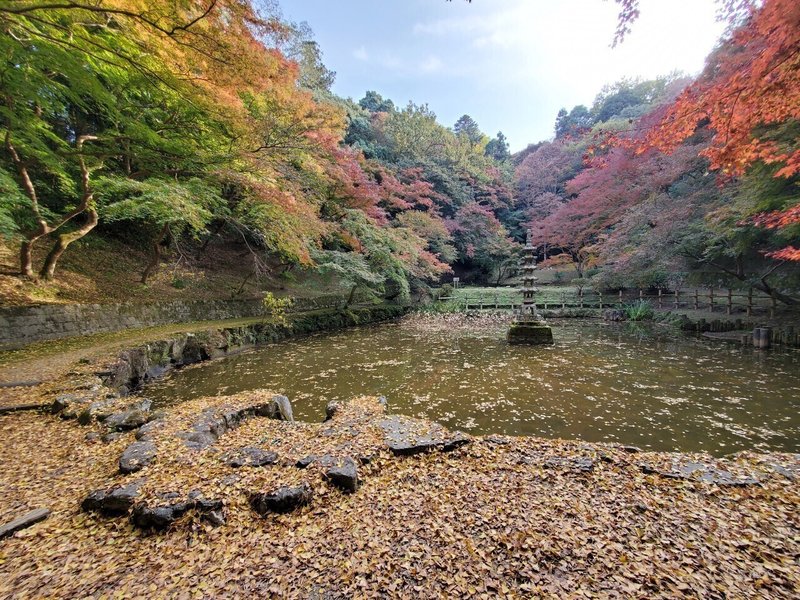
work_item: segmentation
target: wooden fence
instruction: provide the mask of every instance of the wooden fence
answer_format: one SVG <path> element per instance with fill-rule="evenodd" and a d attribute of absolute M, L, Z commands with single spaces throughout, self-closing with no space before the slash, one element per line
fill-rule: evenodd
<path fill-rule="evenodd" d="M 541 298 L 537 299 L 537 307 L 542 309 L 593 308 L 597 309 L 620 308 L 637 300 L 648 301 L 654 308 L 675 310 L 684 309 L 724 313 L 728 315 L 743 313 L 749 316 L 756 314 L 767 314 L 772 318 L 777 307 L 775 299 L 752 288 L 744 292 L 727 288 L 710 288 L 701 289 L 644 291 L 646 290 L 620 291 L 615 294 L 605 294 L 576 288 L 574 292 L 560 292 L 557 298 L 543 288 Z M 458 303 L 466 310 L 515 310 L 521 305 L 521 292 L 516 299 L 507 289 L 502 293 L 479 293 L 472 295 L 467 288 L 462 295 L 437 298 L 442 302 L 450 301 Z"/>

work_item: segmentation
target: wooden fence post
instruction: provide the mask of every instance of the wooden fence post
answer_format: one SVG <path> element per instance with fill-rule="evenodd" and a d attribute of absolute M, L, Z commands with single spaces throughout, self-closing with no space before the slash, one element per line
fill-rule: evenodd
<path fill-rule="evenodd" d="M 566 295 L 563 291 L 561 294 L 562 306 L 562 310 L 565 310 L 566 306 L 565 307 L 566 301 Z"/>
<path fill-rule="evenodd" d="M 674 295 L 675 293 L 674 307 L 676 311 L 679 307 L 679 289 L 677 288 L 676 287 Z"/>
<path fill-rule="evenodd" d="M 643 299 L 643 291 L 640 287 L 639 292 L 639 301 L 641 302 Z"/>
<path fill-rule="evenodd" d="M 732 292 L 731 288 L 728 288 L 727 307 L 727 315 L 731 315 L 732 313 Z"/>
<path fill-rule="evenodd" d="M 698 310 L 699 308 L 699 293 L 697 288 L 695 288 L 694 293 L 694 310 Z"/>
<path fill-rule="evenodd" d="M 623 291 L 621 290 L 619 290 L 619 302 L 618 300 L 619 305 L 622 305 L 623 303 Z"/>
<path fill-rule="evenodd" d="M 714 311 L 714 301 L 713 286 L 709 288 L 709 311 L 712 312 Z"/>
<path fill-rule="evenodd" d="M 598 291 L 599 309 L 602 310 L 603 308 L 602 293 Z"/>
<path fill-rule="evenodd" d="M 753 289 L 751 286 L 748 291 L 747 317 L 752 316 L 753 308 Z"/>
<path fill-rule="evenodd" d="M 663 307 L 662 302 L 662 288 L 659 287 L 658 290 L 658 308 L 660 309 Z"/>
<path fill-rule="evenodd" d="M 582 310 L 583 308 L 583 291 L 581 287 L 579 290 L 579 306 Z"/>

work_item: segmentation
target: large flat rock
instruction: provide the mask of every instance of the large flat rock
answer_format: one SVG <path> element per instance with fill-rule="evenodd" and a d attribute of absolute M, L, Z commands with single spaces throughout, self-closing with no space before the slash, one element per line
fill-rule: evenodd
<path fill-rule="evenodd" d="M 398 415 L 392 415 L 382 419 L 379 424 L 384 434 L 386 444 L 395 455 L 411 455 L 436 450 L 448 451 L 470 442 L 471 438 L 460 431 L 451 432 L 440 424 Z"/>

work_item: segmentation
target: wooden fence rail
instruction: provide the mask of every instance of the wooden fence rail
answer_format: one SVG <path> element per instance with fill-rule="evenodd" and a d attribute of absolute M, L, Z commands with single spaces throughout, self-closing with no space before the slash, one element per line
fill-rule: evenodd
<path fill-rule="evenodd" d="M 758 313 L 767 314 L 772 318 L 777 307 L 775 299 L 765 294 L 758 293 L 751 287 L 745 293 L 728 288 L 723 290 L 710 287 L 705 289 L 682 290 L 678 289 L 668 291 L 660 289 L 654 292 L 640 289 L 610 294 L 576 289 L 574 293 L 561 292 L 556 300 L 547 293 L 545 288 L 537 306 L 545 310 L 557 308 L 565 309 L 570 308 L 620 308 L 637 300 L 650 302 L 655 308 L 677 310 L 681 308 L 714 312 L 724 312 L 728 315 L 743 311 L 748 316 Z M 453 301 L 459 303 L 467 310 L 492 310 L 515 309 L 521 305 L 521 293 L 517 299 L 513 291 L 506 291 L 502 295 L 498 293 L 476 293 L 474 296 L 468 293 L 457 296 L 438 297 L 439 302 Z"/>

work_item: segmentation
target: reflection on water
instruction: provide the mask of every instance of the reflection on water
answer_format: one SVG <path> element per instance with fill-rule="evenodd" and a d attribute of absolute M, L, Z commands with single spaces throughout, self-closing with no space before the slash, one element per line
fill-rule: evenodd
<path fill-rule="evenodd" d="M 622 442 L 656 450 L 706 451 L 719 455 L 745 449 L 800 452 L 800 352 L 790 350 L 765 352 L 701 339 L 655 336 L 649 329 L 574 322 L 554 325 L 555 347 L 508 346 L 499 327 L 484 328 L 480 333 L 451 330 L 432 331 L 401 323 L 354 329 L 287 342 L 179 371 L 147 388 L 144 393 L 160 404 L 205 395 L 224 395 L 255 388 L 268 388 L 284 393 L 292 400 L 295 415 L 299 420 L 322 421 L 326 402 L 366 394 L 387 396 L 392 412 L 428 418 L 474 434 L 501 433 Z"/>

